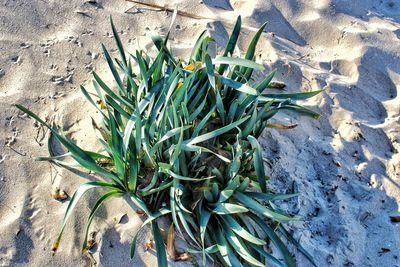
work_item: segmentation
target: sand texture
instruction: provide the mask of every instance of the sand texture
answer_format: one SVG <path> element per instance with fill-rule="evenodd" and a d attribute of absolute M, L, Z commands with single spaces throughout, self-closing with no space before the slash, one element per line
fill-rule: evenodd
<path fill-rule="evenodd" d="M 287 92 L 325 89 L 322 93 L 305 103 L 322 115 L 318 120 L 281 113 L 275 120 L 282 123 L 299 125 L 292 130 L 266 129 L 260 142 L 264 148 L 265 166 L 271 177 L 270 186 L 281 193 L 300 192 L 299 197 L 280 206 L 305 219 L 289 225 L 295 236 L 314 257 L 319 266 L 370 266 L 391 267 L 400 266 L 400 223 L 391 223 L 389 216 L 400 215 L 400 2 L 396 0 L 287 0 L 215 0 L 163 1 L 152 2 L 202 16 L 206 19 L 178 16 L 172 29 L 170 44 L 175 55 L 186 59 L 198 35 L 206 28 L 221 46 L 225 45 L 237 16 L 242 15 L 243 32 L 236 53 L 243 54 L 252 35 L 265 21 L 269 22 L 257 48 L 257 62 L 264 64 L 267 70 L 255 76 L 261 79 L 274 68 L 278 69 L 275 81 L 285 82 Z M 156 11 L 121 0 L 106 1 L 0 0 L 0 266 L 87 266 L 91 261 L 80 253 L 85 220 L 98 195 L 86 196 L 68 222 L 59 252 L 52 257 L 51 246 L 58 232 L 68 201 L 59 202 L 49 196 L 57 186 L 70 195 L 80 184 L 93 178 L 85 172 L 76 173 L 33 160 L 34 156 L 47 155 L 47 131 L 12 106 L 17 103 L 25 105 L 47 120 L 53 122 L 78 144 L 88 149 L 97 148 L 89 116 L 97 117 L 95 110 L 86 102 L 79 89 L 80 84 L 91 87 L 91 71 L 95 70 L 110 83 L 112 78 L 101 52 L 101 43 L 105 44 L 113 56 L 118 56 L 108 18 L 112 15 L 126 49 L 133 52 L 135 48 L 148 49 L 153 46 L 149 35 L 153 30 L 165 35 L 170 23 L 171 13 Z M 113 199 L 102 208 L 92 226 L 97 243 L 92 256 L 99 266 L 156 266 L 155 251 L 145 251 L 144 245 L 150 238 L 149 228 L 140 233 L 135 259 L 129 260 L 129 248 L 132 237 L 142 220 L 122 199 Z M 292 247 L 299 266 L 311 266 L 303 256 Z M 174 266 L 190 264 L 170 262 Z"/>

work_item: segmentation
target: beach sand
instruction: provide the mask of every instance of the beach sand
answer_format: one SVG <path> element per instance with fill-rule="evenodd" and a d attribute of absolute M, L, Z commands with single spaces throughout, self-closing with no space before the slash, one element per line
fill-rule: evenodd
<path fill-rule="evenodd" d="M 200 32 L 206 27 L 219 46 L 224 46 L 237 16 L 242 15 L 243 32 L 237 50 L 237 54 L 243 54 L 255 30 L 268 20 L 266 29 L 257 48 L 257 62 L 264 64 L 267 70 L 255 76 L 260 79 L 275 67 L 278 71 L 275 80 L 285 82 L 287 92 L 324 89 L 322 93 L 304 103 L 322 115 L 318 120 L 281 113 L 275 120 L 285 124 L 299 124 L 296 128 L 288 130 L 267 129 L 260 140 L 264 149 L 265 167 L 271 177 L 269 185 L 281 193 L 298 192 L 300 197 L 279 205 L 304 219 L 288 225 L 295 237 L 314 258 L 319 266 L 400 266 L 400 223 L 392 223 L 389 218 L 400 214 L 400 2 L 393 0 L 372 1 L 317 0 L 301 1 L 258 0 L 180 1 L 153 1 L 152 2 L 205 17 L 201 19 L 178 16 L 172 28 L 170 44 L 175 54 L 185 59 Z M 91 87 L 91 71 L 95 70 L 110 83 L 112 78 L 101 52 L 101 42 L 117 57 L 109 21 L 111 14 L 127 51 L 152 48 L 150 34 L 153 30 L 165 35 L 171 20 L 171 13 L 151 10 L 125 1 L 108 1 L 0 0 L 0 266 L 85 266 L 91 261 L 80 253 L 85 219 L 98 195 L 86 196 L 70 218 L 59 251 L 52 257 L 51 246 L 58 232 L 68 201 L 59 202 L 49 196 L 57 186 L 72 196 L 79 185 L 92 178 L 86 173 L 76 173 L 33 160 L 35 156 L 47 155 L 47 132 L 31 119 L 17 110 L 13 105 L 22 104 L 60 127 L 68 136 L 85 148 L 96 148 L 89 116 L 97 117 L 95 111 L 85 100 L 79 89 L 80 84 Z M 143 248 L 151 236 L 147 228 L 140 234 L 135 259 L 129 259 L 129 245 L 142 220 L 122 199 L 113 199 L 102 208 L 92 226 L 97 242 L 93 256 L 99 266 L 156 266 L 155 252 Z M 310 266 L 309 262 L 295 249 L 291 248 L 300 266 Z M 170 263 L 175 266 L 190 263 Z"/>

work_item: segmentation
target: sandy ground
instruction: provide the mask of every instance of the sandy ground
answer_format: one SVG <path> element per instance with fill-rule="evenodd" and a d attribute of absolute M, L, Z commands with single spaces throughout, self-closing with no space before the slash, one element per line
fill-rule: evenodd
<path fill-rule="evenodd" d="M 325 89 L 323 93 L 306 103 L 322 114 L 320 121 L 281 114 L 280 122 L 300 124 L 293 130 L 266 130 L 261 141 L 271 178 L 270 186 L 281 192 L 301 192 L 300 198 L 281 205 L 305 219 L 290 225 L 294 235 L 315 258 L 319 266 L 400 266 L 400 225 L 390 222 L 389 216 L 399 214 L 400 194 L 400 98 L 400 2 L 383 0 L 343 1 L 335 0 L 307 1 L 252 0 L 182 1 L 156 1 L 173 8 L 178 3 L 181 10 L 211 18 L 201 20 L 178 16 L 172 34 L 171 44 L 176 55 L 185 56 L 201 31 L 206 27 L 219 45 L 224 45 L 237 15 L 241 14 L 245 27 L 238 51 L 242 54 L 255 29 L 265 21 L 269 22 L 259 44 L 257 60 L 269 69 L 278 68 L 276 79 L 286 83 L 288 91 Z M 150 48 L 149 31 L 166 32 L 171 16 L 165 12 L 156 12 L 137 6 L 128 13 L 123 12 L 136 5 L 120 0 L 108 1 L 0 0 L 0 266 L 86 266 L 89 260 L 80 254 L 84 219 L 95 200 L 95 196 L 88 197 L 82 202 L 67 226 L 60 251 L 51 257 L 51 245 L 58 231 L 67 202 L 61 203 L 50 198 L 51 190 L 58 186 L 70 194 L 90 176 L 83 173 L 79 175 L 32 160 L 34 156 L 47 155 L 46 140 L 43 129 L 11 106 L 16 103 L 25 105 L 40 115 L 54 121 L 76 142 L 87 148 L 95 147 L 88 114 L 95 114 L 79 91 L 79 84 L 89 85 L 93 69 L 111 80 L 99 47 L 102 42 L 116 55 L 108 18 L 113 16 L 126 48 L 131 51 L 135 48 Z M 132 236 L 141 220 L 122 200 L 114 199 L 106 205 L 93 225 L 98 243 L 93 257 L 102 266 L 156 266 L 154 252 L 144 250 L 143 245 L 149 238 L 149 231 L 143 231 L 135 259 L 129 260 L 129 246 Z M 300 254 L 293 250 L 300 266 L 311 266 Z M 260 79 L 268 72 L 257 74 Z"/>

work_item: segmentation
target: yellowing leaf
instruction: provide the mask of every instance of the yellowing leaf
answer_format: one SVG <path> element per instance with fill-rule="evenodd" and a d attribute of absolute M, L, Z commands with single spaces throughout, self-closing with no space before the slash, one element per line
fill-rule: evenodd
<path fill-rule="evenodd" d="M 101 109 L 106 109 L 106 108 L 105 104 L 103 100 L 98 100 L 97 102 L 100 106 Z"/>
<path fill-rule="evenodd" d="M 197 62 L 189 64 L 183 69 L 187 70 L 192 71 L 196 68 L 201 68 L 203 64 L 202 62 L 195 61 Z"/>
<path fill-rule="evenodd" d="M 183 83 L 182 81 L 179 81 L 176 89 L 180 89 L 178 88 L 182 87 Z"/>

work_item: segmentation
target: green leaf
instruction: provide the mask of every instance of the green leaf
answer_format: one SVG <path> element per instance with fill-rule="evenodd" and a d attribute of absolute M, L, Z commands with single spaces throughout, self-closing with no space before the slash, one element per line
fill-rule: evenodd
<path fill-rule="evenodd" d="M 204 56 L 206 66 L 206 70 L 210 84 L 214 89 L 216 88 L 214 72 L 214 68 L 213 63 L 209 55 L 207 54 L 205 54 L 205 58 Z"/>
<path fill-rule="evenodd" d="M 279 230 L 285 237 L 285 238 L 298 248 L 301 253 L 313 264 L 313 266 L 317 267 L 317 266 L 312 256 L 301 246 L 299 242 L 295 240 L 291 234 L 281 225 L 279 225 Z"/>
<path fill-rule="evenodd" d="M 200 233 L 202 246 L 204 247 L 204 238 L 207 227 L 211 214 L 208 210 L 203 207 L 201 207 L 200 214 L 199 213 L 200 221 Z"/>
<path fill-rule="evenodd" d="M 183 146 L 197 144 L 219 136 L 233 129 L 244 122 L 250 117 L 248 116 L 245 117 L 228 125 L 210 132 L 196 137 L 190 139 L 183 142 Z"/>
<path fill-rule="evenodd" d="M 161 138 L 152 148 L 150 152 L 150 153 L 152 156 L 155 152 L 162 144 L 164 142 L 170 138 L 180 133 L 182 132 L 180 131 L 184 131 L 192 127 L 191 125 L 187 125 L 189 126 L 184 126 L 172 129 L 165 133 Z"/>
<path fill-rule="evenodd" d="M 224 215 L 228 214 L 243 213 L 250 211 L 245 207 L 240 205 L 230 203 L 226 203 L 224 202 L 222 203 L 218 203 L 218 205 L 214 208 L 213 213 L 218 214 Z"/>
<path fill-rule="evenodd" d="M 125 111 L 121 105 L 116 102 L 113 98 L 108 95 L 105 96 L 106 102 L 107 104 L 114 109 L 114 115 L 116 111 L 119 115 L 121 115 L 127 119 L 131 118 L 130 117 L 130 115 Z M 118 117 L 116 116 L 115 116 L 116 118 Z"/>
<path fill-rule="evenodd" d="M 71 198 L 71 199 L 67 207 L 63 220 L 60 232 L 56 240 L 53 245 L 53 252 L 54 252 L 58 249 L 60 241 L 62 237 L 64 229 L 68 220 L 68 219 L 72 213 L 72 212 L 79 200 L 89 189 L 103 187 L 111 188 L 115 188 L 114 184 L 103 182 L 89 182 L 80 186 L 75 192 Z"/>
<path fill-rule="evenodd" d="M 107 117 L 106 116 L 103 112 L 99 107 L 100 106 L 96 104 L 90 96 L 86 89 L 81 84 L 80 88 L 82 92 L 89 102 L 101 113 L 103 117 Z"/>
<path fill-rule="evenodd" d="M 230 244 L 236 253 L 237 253 L 244 259 L 251 264 L 255 266 L 264 267 L 265 265 L 254 258 L 251 254 L 244 246 L 240 241 L 235 235 L 229 226 L 228 224 L 222 223 L 225 234 L 225 236 Z M 222 222 L 224 222 L 223 219 Z"/>
<path fill-rule="evenodd" d="M 228 254 L 228 246 L 229 246 L 221 231 L 216 231 L 216 233 L 214 233 L 216 236 L 217 244 L 220 254 L 227 265 L 228 266 L 233 266 L 231 262 L 230 261 Z"/>
<path fill-rule="evenodd" d="M 137 182 L 138 178 L 138 174 L 140 170 L 140 164 L 139 164 L 137 156 L 134 150 L 132 149 L 129 156 L 129 170 L 128 187 L 131 191 L 136 192 Z"/>
<path fill-rule="evenodd" d="M 171 213 L 171 210 L 168 208 L 161 208 L 156 212 L 154 213 L 150 216 L 143 222 L 143 226 L 147 225 L 147 224 L 152 222 L 156 220 L 158 218 L 164 215 Z"/>
<path fill-rule="evenodd" d="M 264 166 L 261 147 L 256 138 L 250 135 L 246 137 L 249 141 L 253 149 L 255 150 L 253 156 L 254 165 L 260 187 L 262 192 L 265 193 L 267 192 L 266 182 L 265 175 Z"/>
<path fill-rule="evenodd" d="M 73 158 L 83 167 L 111 179 L 123 188 L 124 186 L 120 179 L 114 174 L 96 164 L 96 163 L 87 153 L 72 142 L 66 138 L 60 135 L 56 130 L 51 127 L 32 112 L 26 108 L 20 105 L 15 106 L 30 116 L 51 130 L 54 135 L 60 142 L 63 145 L 71 152 Z"/>
<path fill-rule="evenodd" d="M 148 208 L 145 202 L 135 194 L 132 191 L 129 195 L 130 199 L 136 206 L 145 212 L 148 216 L 152 216 L 152 214 L 150 210 Z"/>
<path fill-rule="evenodd" d="M 165 246 L 160 230 L 156 221 L 154 221 L 150 224 L 152 225 L 152 230 L 156 248 L 157 255 L 157 259 L 158 267 L 166 267 L 168 266 L 167 257 L 166 253 Z"/>
<path fill-rule="evenodd" d="M 172 185 L 173 181 L 164 181 L 156 188 L 151 189 L 146 191 L 142 190 L 144 191 L 141 193 L 141 196 L 148 196 L 164 190 L 168 188 Z"/>
<path fill-rule="evenodd" d="M 295 267 L 296 265 L 290 253 L 285 245 L 276 234 L 262 219 L 255 215 L 249 215 L 252 220 L 264 231 L 271 240 L 272 242 L 280 252 L 284 258 L 285 262 L 288 267 Z"/>
<path fill-rule="evenodd" d="M 189 121 L 191 122 L 197 118 L 198 118 L 198 115 L 202 112 L 204 107 L 207 102 L 207 95 L 203 100 L 201 104 L 190 114 Z"/>
<path fill-rule="evenodd" d="M 133 105 L 123 98 L 115 94 L 101 79 L 94 70 L 92 73 L 96 81 L 105 92 L 111 97 L 115 100 L 120 102 L 124 104 L 128 107 L 132 109 L 133 109 Z"/>
<path fill-rule="evenodd" d="M 237 258 L 236 256 L 230 247 L 223 234 L 222 235 L 222 230 L 218 230 L 213 233 L 216 235 L 217 245 L 221 255 L 227 266 L 239 267 L 243 266 Z"/>
<path fill-rule="evenodd" d="M 91 211 L 88 218 L 85 229 L 85 232 L 82 250 L 83 254 L 87 249 L 87 242 L 89 231 L 90 226 L 93 219 L 98 209 L 104 201 L 113 196 L 120 195 L 122 192 L 118 190 L 112 190 L 101 196 L 97 201 L 91 210 Z"/>
<path fill-rule="evenodd" d="M 190 58 L 195 61 L 201 59 L 201 48 L 204 40 L 209 36 L 207 36 L 207 32 L 205 29 L 200 35 L 197 40 L 194 46 L 193 47 L 192 52 Z"/>
<path fill-rule="evenodd" d="M 279 267 L 285 267 L 285 265 L 280 261 L 274 257 L 270 254 L 265 251 L 264 249 L 254 245 L 250 244 L 251 247 L 263 256 L 264 256 L 269 263 L 274 266 Z"/>
<path fill-rule="evenodd" d="M 137 120 L 137 115 L 136 113 L 132 113 L 132 114 L 125 126 L 123 137 L 123 145 L 124 153 L 126 154 L 128 151 L 129 142 L 131 137 L 132 132 L 135 126 L 135 124 Z"/>
<path fill-rule="evenodd" d="M 181 151 L 181 147 L 183 140 L 183 128 L 181 128 L 181 130 L 178 142 L 175 146 L 174 150 L 170 158 L 170 164 L 174 166 L 176 161 L 180 155 Z"/>
<path fill-rule="evenodd" d="M 234 197 L 240 202 L 247 207 L 267 217 L 277 221 L 280 222 L 286 222 L 294 220 L 296 220 L 295 218 L 289 217 L 280 213 L 277 212 L 269 208 L 265 207 L 256 201 L 242 193 L 241 193 L 237 191 L 234 193 Z"/>
<path fill-rule="evenodd" d="M 166 208 L 162 208 L 157 212 L 153 214 L 149 213 L 151 212 L 146 213 L 150 216 L 149 217 L 146 221 L 144 221 L 137 231 L 131 243 L 130 252 L 130 257 L 133 258 L 134 256 L 136 245 L 138 235 L 141 229 L 145 227 L 148 223 L 155 223 L 155 219 L 156 220 L 160 217 L 171 212 L 172 211 Z M 153 234 L 154 238 L 156 238 L 154 232 L 154 228 L 153 230 Z M 165 253 L 165 249 L 164 247 L 164 251 Z M 153 229 L 153 224 L 152 227 Z M 157 253 L 158 255 L 158 250 Z"/>
<path fill-rule="evenodd" d="M 141 81 L 144 85 L 147 90 L 149 87 L 149 78 L 147 72 L 148 68 L 146 62 L 139 51 L 136 51 L 136 60 L 138 64 L 140 71 L 140 75 L 142 76 L 142 80 Z M 137 98 L 138 100 L 140 97 L 140 95 L 138 95 Z"/>
<path fill-rule="evenodd" d="M 203 177 L 195 178 L 182 176 L 173 172 L 170 170 L 171 166 L 171 165 L 164 163 L 158 163 L 160 172 L 165 173 L 176 179 L 180 180 L 191 181 L 199 181 L 211 179 L 215 177 L 216 176 Z"/>
<path fill-rule="evenodd" d="M 217 56 L 216 58 L 212 60 L 212 64 L 224 64 L 233 65 L 242 66 L 258 70 L 263 70 L 265 69 L 263 65 L 257 63 L 251 60 L 241 58 L 229 57 L 221 56 Z"/>
<path fill-rule="evenodd" d="M 219 76 L 220 79 L 222 83 L 223 84 L 227 86 L 235 89 L 238 91 L 251 95 L 256 95 L 258 94 L 256 90 L 256 89 L 253 88 L 247 85 L 222 76 Z"/>
<path fill-rule="evenodd" d="M 263 95 L 259 96 L 259 100 L 262 101 L 281 100 L 291 99 L 292 100 L 304 100 L 312 97 L 322 92 L 324 90 L 318 90 L 316 91 L 304 92 L 290 93 L 270 94 L 272 93 L 262 94 Z"/>
<path fill-rule="evenodd" d="M 124 63 L 125 66 L 127 66 L 127 62 L 123 47 L 123 46 L 117 31 L 115 27 L 111 16 L 110 15 L 110 19 L 112 30 L 118 49 L 119 52 L 123 63 Z"/>
<path fill-rule="evenodd" d="M 276 73 L 277 70 L 275 68 L 264 80 L 257 85 L 255 89 L 261 94 L 268 86 Z"/>
<path fill-rule="evenodd" d="M 246 126 L 243 130 L 241 134 L 241 138 L 245 137 L 254 132 L 254 129 L 256 125 L 258 115 L 257 117 L 257 110 L 258 100 L 256 100 L 253 106 L 253 111 L 251 117 Z"/>
<path fill-rule="evenodd" d="M 239 100 L 237 99 L 235 99 L 232 103 L 229 108 L 228 114 L 227 123 L 232 123 L 233 119 L 234 120 L 237 109 L 239 104 Z"/>
<path fill-rule="evenodd" d="M 303 115 L 309 116 L 315 119 L 319 119 L 320 116 L 321 115 L 311 110 L 296 104 L 290 103 L 292 104 L 288 104 L 280 106 L 279 109 L 285 109 L 290 110 L 296 113 Z"/>
<path fill-rule="evenodd" d="M 126 94 L 126 91 L 124 87 L 121 79 L 111 58 L 107 50 L 103 44 L 102 43 L 102 48 L 103 52 L 108 64 L 111 71 L 120 91 L 124 94 Z"/>
<path fill-rule="evenodd" d="M 139 155 L 140 155 L 141 149 L 142 138 L 141 134 L 142 130 L 142 123 L 141 119 L 140 114 L 137 113 L 137 109 L 136 111 L 136 115 L 135 128 L 135 142 L 136 154 Z"/>
<path fill-rule="evenodd" d="M 212 115 L 215 110 L 215 106 L 213 106 L 204 118 L 198 123 L 193 132 L 191 138 L 193 138 L 197 137 L 200 132 L 208 121 Z"/>
<path fill-rule="evenodd" d="M 251 41 L 246 51 L 245 58 L 246 59 L 250 60 L 254 60 L 256 47 L 260 37 L 266 25 L 266 23 L 264 23 L 256 33 L 252 40 Z M 241 67 L 239 72 L 243 75 L 245 80 L 249 80 L 249 77 L 250 79 L 252 73 L 252 69 L 249 69 L 245 67 Z"/>
<path fill-rule="evenodd" d="M 229 55 L 232 55 L 234 51 L 240 32 L 241 28 L 241 16 L 238 16 L 238 17 L 233 30 L 228 41 L 228 43 L 225 49 L 223 56 L 225 57 Z M 221 74 L 225 71 L 228 66 L 229 65 L 223 64 L 218 68 L 218 73 Z"/>
<path fill-rule="evenodd" d="M 229 215 L 226 215 L 221 217 L 232 230 L 238 235 L 244 239 L 256 245 L 262 245 L 260 246 L 266 245 L 266 242 L 256 237 L 250 233 L 237 222 L 233 217 Z"/>
<path fill-rule="evenodd" d="M 133 258 L 135 254 L 136 244 L 139 232 L 141 228 L 139 228 L 139 229 L 135 234 L 130 246 L 130 256 L 131 260 Z"/>

